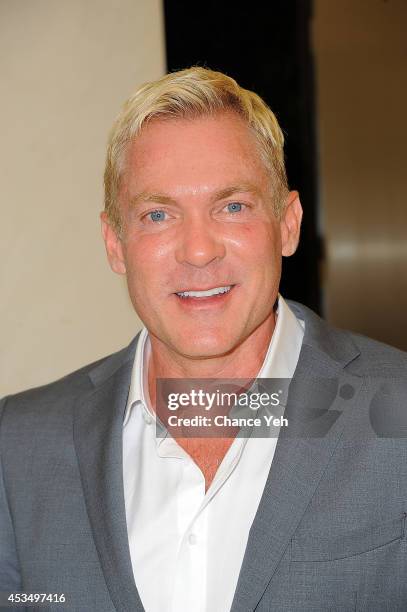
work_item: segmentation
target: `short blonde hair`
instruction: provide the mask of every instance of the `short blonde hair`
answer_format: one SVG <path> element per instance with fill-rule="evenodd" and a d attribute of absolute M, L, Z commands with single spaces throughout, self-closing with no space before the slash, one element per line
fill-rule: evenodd
<path fill-rule="evenodd" d="M 275 115 L 263 100 L 256 94 L 239 86 L 234 79 L 220 72 L 216 72 L 202 67 L 192 67 L 187 69 L 168 74 L 158 80 L 144 84 L 126 101 L 112 128 L 109 138 L 104 178 L 105 190 L 105 210 L 111 223 L 119 234 L 121 230 L 121 218 L 118 197 L 125 156 L 130 141 L 139 134 L 143 126 L 153 118 L 167 119 L 176 118 L 196 118 L 230 110 L 235 112 L 243 118 L 254 135 L 259 146 L 259 152 L 272 179 L 274 212 L 278 218 L 284 207 L 284 203 L 288 188 L 284 160 L 284 137 Z"/>

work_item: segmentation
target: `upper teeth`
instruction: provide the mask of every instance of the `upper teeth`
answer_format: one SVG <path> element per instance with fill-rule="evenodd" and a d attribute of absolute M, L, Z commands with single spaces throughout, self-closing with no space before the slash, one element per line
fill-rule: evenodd
<path fill-rule="evenodd" d="M 207 297 L 228 292 L 232 287 L 230 284 L 229 286 L 219 287 L 202 291 L 186 291 L 176 293 L 181 297 Z"/>

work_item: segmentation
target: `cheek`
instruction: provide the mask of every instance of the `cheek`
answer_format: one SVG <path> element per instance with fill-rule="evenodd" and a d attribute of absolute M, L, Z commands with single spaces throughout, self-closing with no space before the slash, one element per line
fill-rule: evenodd
<path fill-rule="evenodd" d="M 165 280 L 170 269 L 171 253 L 174 251 L 169 242 L 158 235 L 148 236 L 138 236 L 131 239 L 126 243 L 125 254 L 125 258 L 127 274 L 127 282 L 132 294 L 141 296 L 151 293 L 156 293 L 166 285 Z"/>
<path fill-rule="evenodd" d="M 249 292 L 257 296 L 257 308 L 263 308 L 266 303 L 267 309 L 271 299 L 272 301 L 275 297 L 275 292 L 277 291 L 281 276 L 281 243 L 279 233 L 274 228 L 264 224 L 260 224 L 255 228 L 251 227 L 250 230 L 245 232 L 245 239 L 240 242 L 240 256 L 239 258 L 242 263 L 242 267 L 246 272 L 247 288 Z"/>
<path fill-rule="evenodd" d="M 275 263 L 281 259 L 281 239 L 279 233 L 273 225 L 266 224 L 264 223 L 252 224 L 239 227 L 238 230 L 230 239 L 229 243 L 235 252 L 239 254 L 240 258 L 249 267 L 256 267 L 260 266 L 261 268 L 269 262 Z"/>
<path fill-rule="evenodd" d="M 160 268 L 168 259 L 172 249 L 168 241 L 164 240 L 161 236 L 155 235 L 149 236 L 138 236 L 130 239 L 126 245 L 125 257 L 127 269 L 134 273 L 138 271 L 141 274 L 149 274 L 150 269 Z"/>

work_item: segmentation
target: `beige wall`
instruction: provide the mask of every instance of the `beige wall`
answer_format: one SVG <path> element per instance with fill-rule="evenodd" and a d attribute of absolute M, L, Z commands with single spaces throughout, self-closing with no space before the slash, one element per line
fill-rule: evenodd
<path fill-rule="evenodd" d="M 0 367 L 0 395 L 48 382 L 127 344 L 139 328 L 140 324 L 128 300 L 123 280 L 112 273 L 107 265 L 101 240 L 98 214 L 102 206 L 102 178 L 107 132 L 122 102 L 139 83 L 162 75 L 165 69 L 162 8 L 160 0 L 0 0 L 1 135 L 0 162 L 1 173 L 2 239 L 0 243 L 0 310 L 1 332 Z"/>
<path fill-rule="evenodd" d="M 407 101 L 407 0 L 314 0 L 314 44 L 318 93 L 322 223 L 327 243 L 327 257 L 324 286 L 327 318 L 333 323 L 379 339 L 407 350 L 407 200 L 407 121 L 406 117 Z"/>

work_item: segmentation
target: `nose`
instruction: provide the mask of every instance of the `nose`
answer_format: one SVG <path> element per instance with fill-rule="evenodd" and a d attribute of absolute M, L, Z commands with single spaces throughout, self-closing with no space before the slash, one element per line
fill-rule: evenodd
<path fill-rule="evenodd" d="M 214 226 L 214 222 L 210 219 L 203 219 L 201 216 L 184 220 L 175 252 L 176 261 L 179 263 L 186 263 L 198 268 L 202 268 L 215 261 L 222 259 L 225 255 L 226 251 L 224 242 L 221 236 Z"/>

